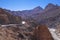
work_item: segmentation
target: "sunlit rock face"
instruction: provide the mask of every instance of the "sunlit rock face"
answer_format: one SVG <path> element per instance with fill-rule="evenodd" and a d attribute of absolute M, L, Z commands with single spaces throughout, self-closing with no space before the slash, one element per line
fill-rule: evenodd
<path fill-rule="evenodd" d="M 16 34 L 18 34 L 14 32 L 10 29 L 0 27 L 0 40 L 17 40 L 14 38 L 17 38 Z M 14 29 L 13 28 L 13 30 L 14 30 Z"/>
<path fill-rule="evenodd" d="M 34 36 L 33 40 L 54 40 L 51 35 L 46 25 L 41 25 L 37 26 L 37 28 L 35 28 L 34 32 Z"/>
<path fill-rule="evenodd" d="M 12 26 L 4 27 L 1 26 L 0 29 L 0 40 L 24 40 L 22 39 L 26 40 L 25 35 L 24 37 L 23 29 L 21 32 L 21 29 L 16 26 Z"/>

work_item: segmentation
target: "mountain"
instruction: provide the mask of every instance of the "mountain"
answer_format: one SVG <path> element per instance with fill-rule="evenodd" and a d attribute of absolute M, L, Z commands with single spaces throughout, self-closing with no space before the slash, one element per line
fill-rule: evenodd
<path fill-rule="evenodd" d="M 50 3 L 44 8 L 48 10 L 54 8 L 58 7 L 58 5 L 55 5 L 51 3 Z"/>
<path fill-rule="evenodd" d="M 5 9 L 5 11 L 9 12 L 9 13 L 17 16 L 21 16 L 23 18 L 27 18 L 25 17 L 30 16 L 41 12 L 42 11 L 44 10 L 39 6 L 30 10 L 26 10 L 20 11 L 12 11 Z"/>
<path fill-rule="evenodd" d="M 60 23 L 60 6 L 57 5 L 54 5 L 55 4 L 50 3 L 45 7 L 45 9 L 41 8 L 40 6 L 38 6 L 30 10 L 23 10 L 23 11 L 11 11 L 11 10 L 3 9 L 5 12 L 8 12 L 8 14 L 14 15 L 13 16 L 17 16 L 22 18 L 22 20 L 34 21 L 36 24 L 46 24 L 47 26 L 49 26 L 49 27 L 56 27 L 56 25 L 57 23 Z M 12 18 L 10 17 L 10 18 Z M 14 18 L 14 17 L 13 17 Z M 11 20 L 11 19 L 10 19 Z M 12 22 L 12 21 L 11 22 Z"/>
<path fill-rule="evenodd" d="M 60 15 L 59 17 L 60 13 L 60 6 L 55 5 L 51 4 L 48 4 L 44 10 L 44 11 L 39 14 L 41 15 L 39 15 L 41 20 L 43 21 L 40 21 L 46 24 L 51 27 L 56 27 L 57 23 L 60 23 L 59 19 L 60 21 Z"/>

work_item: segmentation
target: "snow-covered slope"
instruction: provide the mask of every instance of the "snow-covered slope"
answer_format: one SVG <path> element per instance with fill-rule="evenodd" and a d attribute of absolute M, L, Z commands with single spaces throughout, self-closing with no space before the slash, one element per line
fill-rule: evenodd
<path fill-rule="evenodd" d="M 52 28 L 48 28 L 51 34 L 54 39 L 55 40 L 60 40 L 59 36 L 55 33 L 56 29 Z"/>

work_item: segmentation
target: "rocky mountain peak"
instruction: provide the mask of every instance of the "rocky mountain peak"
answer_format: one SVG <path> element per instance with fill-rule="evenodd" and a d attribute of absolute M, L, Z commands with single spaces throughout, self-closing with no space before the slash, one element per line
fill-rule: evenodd
<path fill-rule="evenodd" d="M 39 6 L 36 7 L 32 10 L 36 10 L 36 11 L 40 10 L 40 11 L 44 9 Z"/>
<path fill-rule="evenodd" d="M 55 5 L 51 3 L 50 3 L 44 8 L 46 9 L 50 9 L 59 7 L 57 6 L 59 5 Z"/>

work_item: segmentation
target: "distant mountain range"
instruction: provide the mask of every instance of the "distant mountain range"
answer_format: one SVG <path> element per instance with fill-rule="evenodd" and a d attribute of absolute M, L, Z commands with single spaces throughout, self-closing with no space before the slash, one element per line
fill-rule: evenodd
<path fill-rule="evenodd" d="M 58 23 L 60 23 L 60 6 L 52 4 L 53 3 L 49 3 L 45 8 L 46 9 L 44 9 L 39 6 L 30 10 L 17 11 L 13 11 L 5 9 L 2 8 L 2 9 L 10 14 L 14 15 L 15 16 L 21 16 L 23 18 L 21 19 L 29 20 L 32 21 L 30 20 L 35 20 L 38 24 L 42 23 L 41 24 L 43 23 L 49 26 L 50 27 L 54 26 L 53 27 L 57 26 Z"/>

